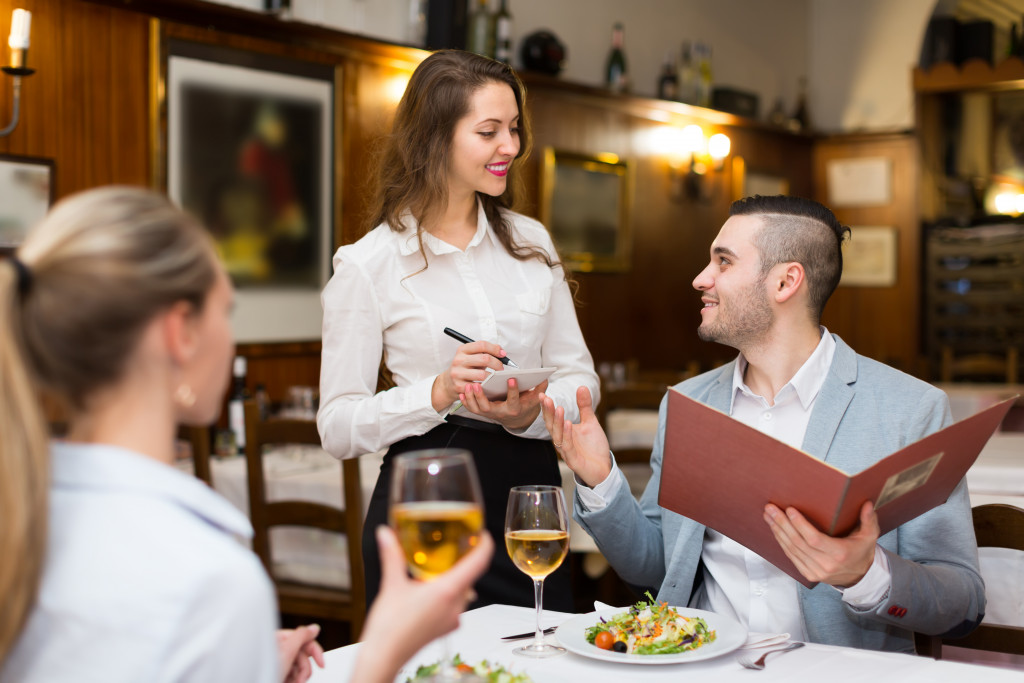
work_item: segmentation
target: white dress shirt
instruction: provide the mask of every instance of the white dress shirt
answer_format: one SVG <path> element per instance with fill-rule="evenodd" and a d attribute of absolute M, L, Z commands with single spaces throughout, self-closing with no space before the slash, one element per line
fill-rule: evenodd
<path fill-rule="evenodd" d="M 18 642 L 0 671 L 1 683 L 171 683 L 272 682 L 278 677 L 276 600 L 269 580 L 256 556 L 238 541 L 253 533 L 246 517 L 201 481 L 137 453 L 109 446 L 57 443 L 53 444 L 47 554 L 37 603 Z"/>
<path fill-rule="evenodd" d="M 731 616 L 754 632 L 789 633 L 794 640 L 807 640 L 798 594 L 798 583 L 783 571 L 728 537 L 707 528 L 702 552 L 703 582 L 691 600 L 691 606 Z M 787 384 L 778 392 L 773 403 L 752 391 L 743 380 L 748 363 L 740 354 L 733 377 L 734 391 L 730 414 L 736 419 L 796 448 L 801 447 L 813 407 L 831 365 L 836 346 L 833 337 L 822 327 L 821 340 L 811 355 Z M 876 546 L 875 559 L 871 569 L 861 581 L 843 591 L 843 600 L 853 606 L 866 607 L 876 604 L 883 598 L 890 584 L 888 564 L 883 552 Z M 590 509 L 599 509 L 613 496 L 629 488 L 615 465 L 611 474 L 593 489 L 578 485 L 582 502 Z"/>
<path fill-rule="evenodd" d="M 382 224 L 354 244 L 339 248 L 334 258 L 335 273 L 323 291 L 323 342 L 318 425 L 324 448 L 337 457 L 351 457 L 380 450 L 404 438 L 422 434 L 443 423 L 448 410 L 436 411 L 431 404 L 431 390 L 435 377 L 449 368 L 460 343 L 442 333 L 447 326 L 475 339 L 498 343 L 520 368 L 557 367 L 545 392 L 566 408 L 568 419 L 576 419 L 575 388 L 587 385 L 597 401 L 599 382 L 577 321 L 573 301 L 560 266 L 553 269 L 537 259 L 517 260 L 510 255 L 490 229 L 481 205 L 476 233 L 464 251 L 423 231 L 422 240 L 430 264 L 426 269 L 416 236 L 415 221 L 409 216 L 411 227 L 399 234 Z M 506 211 L 518 244 L 538 246 L 553 256 L 555 252 L 549 234 L 538 221 Z M 397 387 L 375 393 L 382 351 Z M 529 438 L 550 439 L 540 414 L 530 427 L 514 433 Z M 477 418 L 465 408 L 458 415 Z"/>

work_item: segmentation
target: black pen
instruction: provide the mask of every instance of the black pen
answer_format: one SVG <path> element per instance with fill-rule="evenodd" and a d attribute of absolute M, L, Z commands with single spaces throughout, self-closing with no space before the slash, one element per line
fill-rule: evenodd
<path fill-rule="evenodd" d="M 444 327 L 444 333 L 447 335 L 465 344 L 473 343 L 474 340 L 448 327 Z M 520 367 L 507 356 L 505 357 L 498 357 L 498 360 L 509 367 L 518 369 Z"/>

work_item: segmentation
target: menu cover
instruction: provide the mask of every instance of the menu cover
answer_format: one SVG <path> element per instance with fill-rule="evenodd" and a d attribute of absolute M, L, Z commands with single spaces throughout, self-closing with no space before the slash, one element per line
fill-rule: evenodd
<path fill-rule="evenodd" d="M 861 505 L 868 500 L 874 501 L 882 534 L 945 502 L 976 459 L 1012 405 L 1016 397 L 1001 402 L 901 449 L 852 476 L 809 454 L 781 442 L 671 388 L 669 398 L 659 500 L 661 506 L 710 527 L 755 552 L 808 587 L 816 584 L 805 579 L 785 554 L 763 517 L 764 506 L 770 502 L 782 509 L 794 507 L 819 529 L 831 536 L 845 536 L 858 525 Z"/>

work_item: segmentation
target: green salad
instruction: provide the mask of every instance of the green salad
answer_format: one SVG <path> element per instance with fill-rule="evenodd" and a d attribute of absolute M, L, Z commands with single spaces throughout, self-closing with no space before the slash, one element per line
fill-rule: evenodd
<path fill-rule="evenodd" d="M 498 665 L 484 660 L 475 665 L 471 665 L 462 661 L 460 655 L 456 654 L 452 660 L 452 666 L 462 674 L 474 674 L 489 683 L 532 683 L 532 679 L 527 674 L 515 674 Z M 426 679 L 440 671 L 441 661 L 418 667 L 413 678 L 407 678 L 405 683 L 414 683 L 419 680 Z"/>
<path fill-rule="evenodd" d="M 586 629 L 586 640 L 599 648 L 627 654 L 651 655 L 680 653 L 696 649 L 716 639 L 716 631 L 710 630 L 704 619 L 696 617 L 684 617 L 666 603 L 656 603 L 648 591 L 648 601 L 640 601 L 627 610 L 608 619 L 602 617 L 598 623 Z"/>

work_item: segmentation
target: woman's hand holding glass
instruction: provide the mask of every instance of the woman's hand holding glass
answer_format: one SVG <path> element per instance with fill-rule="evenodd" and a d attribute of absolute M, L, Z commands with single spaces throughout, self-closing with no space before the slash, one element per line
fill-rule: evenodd
<path fill-rule="evenodd" d="M 436 449 L 406 453 L 396 457 L 391 485 L 389 520 L 403 550 L 411 573 L 416 579 L 431 580 L 447 572 L 466 554 L 479 545 L 484 523 L 483 496 L 473 460 L 469 451 Z M 432 680 L 439 681 L 459 680 L 457 674 L 451 667 L 446 638 L 442 643 L 442 671 Z"/>
<path fill-rule="evenodd" d="M 522 486 L 511 488 L 507 507 L 505 527 L 505 540 L 507 551 L 515 566 L 533 579 L 535 589 L 536 629 L 533 643 L 514 650 L 515 654 L 537 658 L 548 657 L 565 653 L 564 648 L 545 643 L 541 623 L 544 579 L 561 565 L 568 552 L 569 542 L 567 509 L 562 489 L 556 486 Z"/>

